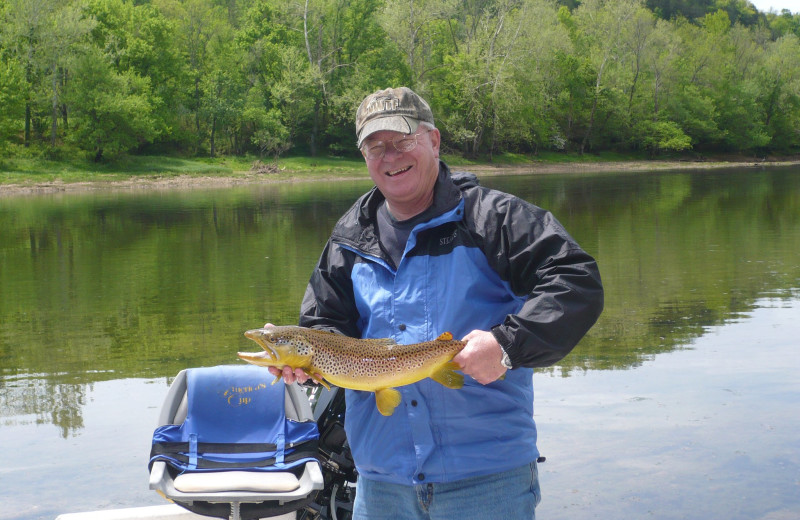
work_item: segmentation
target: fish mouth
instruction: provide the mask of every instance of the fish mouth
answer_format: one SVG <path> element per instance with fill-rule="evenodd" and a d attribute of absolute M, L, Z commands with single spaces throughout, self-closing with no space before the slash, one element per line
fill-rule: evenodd
<path fill-rule="evenodd" d="M 242 355 L 250 356 L 261 360 L 269 357 L 271 360 L 278 361 L 279 356 L 276 350 L 268 343 L 264 340 L 265 333 L 265 329 L 254 329 L 244 332 L 245 337 L 254 341 L 260 345 L 265 351 L 261 353 L 239 353 L 239 357 L 246 360 L 247 358 Z"/>
<path fill-rule="evenodd" d="M 391 171 L 387 171 L 386 170 L 385 175 L 389 177 L 393 177 L 409 171 L 412 167 L 411 165 L 407 166 L 407 167 L 396 170 Z"/>
<path fill-rule="evenodd" d="M 269 352 L 263 351 L 261 352 L 238 352 L 237 354 L 239 358 L 250 363 L 261 366 L 271 366 L 274 359 Z"/>

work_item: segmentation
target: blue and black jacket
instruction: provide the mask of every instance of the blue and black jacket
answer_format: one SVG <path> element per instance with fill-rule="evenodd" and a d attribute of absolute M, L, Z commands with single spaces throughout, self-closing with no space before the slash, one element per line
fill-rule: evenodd
<path fill-rule="evenodd" d="M 429 379 L 399 388 L 403 400 L 391 417 L 378 414 L 373 393 L 347 390 L 346 431 L 360 476 L 400 484 L 446 482 L 508 470 L 538 459 L 533 413 L 533 368 L 551 365 L 566 355 L 597 320 L 603 306 L 603 291 L 597 266 L 550 213 L 512 195 L 479 186 L 474 175 L 452 172 L 441 162 L 434 196 L 435 216 L 413 228 L 400 263 L 396 267 L 379 242 L 375 215 L 384 197 L 375 187 L 359 199 L 337 223 L 310 280 L 301 308 L 300 326 L 326 329 L 357 338 L 391 337 L 401 344 L 429 341 L 448 331 L 458 339 L 472 330 L 490 330 L 510 357 L 513 367 L 502 380 L 483 386 L 468 376 L 461 390 L 451 390 Z"/>

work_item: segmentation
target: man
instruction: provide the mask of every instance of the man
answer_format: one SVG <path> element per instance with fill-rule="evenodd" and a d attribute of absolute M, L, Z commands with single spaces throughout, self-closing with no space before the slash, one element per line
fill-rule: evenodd
<path fill-rule="evenodd" d="M 511 195 L 481 187 L 473 175 L 452 173 L 439 159 L 440 135 L 427 102 L 406 87 L 379 91 L 364 99 L 356 114 L 357 143 L 376 188 L 361 197 L 336 225 L 312 275 L 301 308 L 300 325 L 324 329 L 359 338 L 391 337 L 401 344 L 429 341 L 448 330 L 467 344 L 454 359 L 466 376 L 463 389 L 451 390 L 429 379 L 399 388 L 403 401 L 389 418 L 377 412 L 373 393 L 346 390 L 346 432 L 359 473 L 354 519 L 532 519 L 540 499 L 537 469 L 536 427 L 533 418 L 533 368 L 550 365 L 564 357 L 595 322 L 603 307 L 603 292 L 596 262 L 582 250 L 550 213 Z M 307 374 L 284 367 L 285 382 L 307 381 Z"/>

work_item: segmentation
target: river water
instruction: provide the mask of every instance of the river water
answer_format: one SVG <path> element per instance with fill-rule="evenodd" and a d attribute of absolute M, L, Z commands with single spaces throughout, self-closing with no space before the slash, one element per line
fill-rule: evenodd
<path fill-rule="evenodd" d="M 539 467 L 544 497 L 536 516 L 545 519 L 639 518 L 788 520 L 800 518 L 800 266 L 800 169 L 751 169 L 742 170 L 484 177 L 481 183 L 514 193 L 552 211 L 583 246 L 598 259 L 606 288 L 606 309 L 598 324 L 564 361 L 534 375 L 541 450 L 548 460 Z M 0 519 L 51 519 L 61 513 L 163 504 L 163 499 L 147 489 L 147 461 L 152 431 L 169 382 L 183 368 L 236 362 L 235 352 L 254 348 L 241 332 L 264 323 L 294 324 L 307 278 L 337 217 L 371 184 L 367 181 L 259 185 L 211 190 L 89 193 L 0 198 Z"/>

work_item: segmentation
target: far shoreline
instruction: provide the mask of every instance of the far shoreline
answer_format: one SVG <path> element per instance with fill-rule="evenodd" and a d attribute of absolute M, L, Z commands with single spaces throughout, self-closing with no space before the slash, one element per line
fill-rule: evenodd
<path fill-rule="evenodd" d="M 179 190 L 221 188 L 257 184 L 359 180 L 368 180 L 366 169 L 362 175 L 334 173 L 327 175 L 321 170 L 313 176 L 306 176 L 303 172 L 285 171 L 270 173 L 261 173 L 250 171 L 239 171 L 224 175 L 195 175 L 187 174 L 165 175 L 144 175 L 123 180 L 101 180 L 66 182 L 58 180 L 26 184 L 0 184 L 0 198 L 8 196 L 38 195 L 100 191 Z M 451 165 L 451 170 L 472 172 L 479 176 L 554 174 L 613 173 L 660 171 L 733 169 L 738 168 L 764 168 L 800 166 L 800 158 L 787 160 L 684 160 L 579 161 L 573 162 L 537 162 L 518 164 L 487 164 Z"/>

